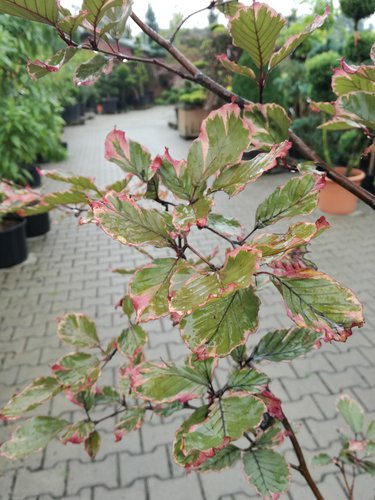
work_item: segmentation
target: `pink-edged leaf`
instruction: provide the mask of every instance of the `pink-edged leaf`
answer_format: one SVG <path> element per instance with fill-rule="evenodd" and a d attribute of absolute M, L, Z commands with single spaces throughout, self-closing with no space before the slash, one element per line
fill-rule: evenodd
<path fill-rule="evenodd" d="M 363 128 L 363 127 L 360 123 L 356 123 L 356 121 L 350 119 L 337 117 L 325 122 L 318 127 L 320 129 L 324 129 L 328 131 L 338 131 L 349 130 L 355 128 Z"/>
<path fill-rule="evenodd" d="M 111 73 L 113 69 L 114 65 L 114 58 L 112 57 L 101 54 L 97 54 L 89 60 L 79 65 L 76 69 L 73 76 L 73 81 L 75 85 L 80 86 L 88 86 L 92 85 L 100 78 L 102 74 L 107 75 Z"/>
<path fill-rule="evenodd" d="M 227 295 L 238 289 L 247 288 L 253 283 L 253 276 L 259 266 L 261 254 L 258 250 L 250 246 L 244 246 L 228 252 L 227 251 L 225 263 L 222 268 L 216 272 L 196 269 L 194 267 L 187 272 L 186 265 L 177 270 L 171 282 L 170 297 L 170 311 L 182 314 L 190 313 L 198 308 L 207 304 L 210 300 Z"/>
<path fill-rule="evenodd" d="M 274 223 L 281 219 L 293 217 L 297 215 L 308 214 L 312 212 L 316 207 L 318 202 L 318 194 L 325 184 L 325 180 L 324 176 L 312 174 L 306 174 L 301 176 L 292 178 L 284 185 L 278 188 L 258 206 L 255 219 L 256 227 L 261 228 Z"/>
<path fill-rule="evenodd" d="M 248 392 L 253 394 L 258 393 L 264 390 L 270 381 L 269 377 L 265 374 L 253 368 L 243 368 L 241 369 L 236 369 L 229 375 L 227 385 L 229 390 L 237 391 L 241 391 Z"/>
<path fill-rule="evenodd" d="M 351 333 L 353 327 L 361 327 L 364 321 L 362 306 L 352 291 L 346 288 L 325 274 L 312 269 L 303 269 L 284 276 L 273 276 L 272 281 L 279 291 L 284 299 L 289 317 L 300 327 L 309 327 L 322 333 L 327 341 L 335 340 L 344 342 Z"/>
<path fill-rule="evenodd" d="M 84 443 L 85 450 L 91 459 L 95 459 L 96 456 L 100 448 L 101 440 L 100 434 L 95 430 L 88 436 Z"/>
<path fill-rule="evenodd" d="M 281 494 L 287 492 L 291 480 L 291 476 L 288 464 L 282 455 L 270 449 L 252 449 L 245 452 L 243 456 L 244 471 L 250 483 L 255 486 L 261 497 L 267 500 L 277 500 Z"/>
<path fill-rule="evenodd" d="M 191 177 L 191 182 L 194 189 L 191 202 L 197 199 L 196 193 L 202 192 L 205 188 L 207 179 L 221 169 L 237 163 L 241 160 L 243 152 L 247 147 L 250 141 L 250 131 L 248 125 L 240 116 L 240 108 L 234 104 L 228 104 L 215 111 L 211 112 L 201 126 L 201 131 L 199 136 L 192 144 L 189 150 L 186 169 Z"/>
<path fill-rule="evenodd" d="M 90 24 L 96 29 L 99 23 L 109 10 L 115 7 L 121 7 L 125 0 L 84 0 L 81 9 L 88 12 L 87 19 Z"/>
<path fill-rule="evenodd" d="M 215 213 L 211 213 L 208 217 L 207 224 L 209 227 L 228 237 L 236 239 L 241 239 L 244 235 L 244 229 L 241 225 L 239 221 L 233 218 L 227 218 L 220 214 Z"/>
<path fill-rule="evenodd" d="M 56 395 L 61 392 L 62 389 L 60 383 L 53 377 L 41 377 L 36 379 L 29 385 L 20 392 L 11 398 L 9 402 L 4 407 L 0 409 L 0 420 L 13 420 L 34 409 L 44 403 L 48 401 Z"/>
<path fill-rule="evenodd" d="M 25 422 L 15 430 L 10 439 L 2 444 L 0 448 L 0 455 L 13 460 L 23 458 L 46 447 L 48 443 L 68 426 L 68 422 L 61 419 L 45 416 L 38 416 L 30 419 Z"/>
<path fill-rule="evenodd" d="M 51 367 L 54 374 L 58 381 L 65 389 L 69 389 L 73 392 L 79 392 L 94 385 L 100 374 L 100 363 L 97 357 L 81 352 L 69 354 L 64 356 Z"/>
<path fill-rule="evenodd" d="M 255 294 L 254 290 L 251 288 L 241 289 L 222 297 L 212 300 L 207 304 L 182 318 L 179 325 L 182 337 L 187 346 L 201 359 L 206 359 L 212 357 L 224 357 L 231 353 L 235 348 L 246 343 L 248 336 L 258 328 L 258 322 L 259 300 Z"/>
<path fill-rule="evenodd" d="M 143 424 L 145 415 L 145 408 L 135 408 L 128 408 L 125 413 L 122 414 L 119 423 L 115 427 L 115 438 L 116 442 L 120 441 L 124 436 L 133 431 L 140 429 Z"/>
<path fill-rule="evenodd" d="M 88 11 L 81 11 L 76 15 L 73 16 L 68 10 L 67 12 L 63 12 L 64 17 L 58 21 L 58 28 L 63 31 L 70 41 L 72 41 L 74 36 L 78 29 L 83 23 L 88 15 Z"/>
<path fill-rule="evenodd" d="M 340 110 L 342 117 L 353 121 L 360 126 L 374 130 L 375 128 L 375 92 L 358 91 L 340 96 L 337 101 L 337 108 Z"/>
<path fill-rule="evenodd" d="M 271 56 L 268 67 L 270 69 L 272 69 L 283 60 L 294 52 L 298 46 L 304 42 L 310 35 L 314 31 L 322 26 L 331 12 L 328 6 L 322 15 L 316 16 L 312 23 L 308 26 L 300 33 L 291 37 L 285 41 L 282 47 L 276 52 Z"/>
<path fill-rule="evenodd" d="M 136 246 L 152 245 L 156 247 L 175 247 L 174 241 L 168 231 L 164 215 L 154 209 L 146 209 L 141 207 L 131 198 L 125 194 L 113 192 L 109 192 L 105 197 L 98 201 L 92 201 L 91 206 L 93 217 L 90 222 L 96 223 L 101 229 L 114 239 L 125 245 Z"/>
<path fill-rule="evenodd" d="M 26 207 L 40 201 L 41 195 L 38 193 L 27 187 L 23 189 L 10 185 L 5 182 L 0 182 L 0 214 L 4 215 L 8 213 L 13 213 L 25 208 Z"/>
<path fill-rule="evenodd" d="M 370 57 L 374 65 L 375 65 L 375 43 L 374 43 L 371 48 L 370 53 Z"/>
<path fill-rule="evenodd" d="M 95 323 L 85 315 L 81 313 L 70 313 L 59 319 L 58 328 L 58 335 L 62 341 L 68 344 L 83 348 L 92 348 L 100 346 L 100 342 L 98 337 Z"/>
<path fill-rule="evenodd" d="M 297 248 L 302 247 L 304 248 L 310 241 L 321 234 L 331 227 L 323 215 L 315 223 L 305 222 L 300 222 L 290 226 L 286 234 L 282 235 L 278 234 L 270 234 L 264 233 L 258 236 L 253 240 L 252 245 L 257 248 L 262 252 L 263 259 L 268 263 L 276 258 L 279 259 L 281 254 L 285 254 Z"/>
<path fill-rule="evenodd" d="M 152 163 L 151 153 L 143 146 L 139 143 L 126 138 L 124 132 L 120 130 L 115 129 L 107 135 L 105 142 L 105 159 L 118 165 L 124 172 L 131 173 L 135 175 L 145 182 L 150 180 L 153 176 L 155 172 L 151 169 Z"/>
<path fill-rule="evenodd" d="M 229 444 L 224 448 L 220 450 L 216 451 L 214 456 L 204 461 L 199 467 L 199 472 L 214 471 L 218 471 L 228 469 L 234 465 L 241 457 L 241 450 L 233 445 Z"/>
<path fill-rule="evenodd" d="M 245 106 L 244 116 L 248 123 L 252 134 L 251 142 L 256 148 L 269 149 L 288 140 L 291 121 L 283 107 L 276 104 L 250 104 Z"/>
<path fill-rule="evenodd" d="M 212 209 L 213 205 L 213 200 L 206 198 L 202 198 L 192 204 L 188 205 L 179 205 L 174 209 L 173 214 L 173 225 L 176 227 L 178 231 L 188 232 L 191 226 L 196 225 L 199 227 L 203 227 L 207 225 L 207 220 L 209 213 Z"/>
<path fill-rule="evenodd" d="M 168 302 L 169 287 L 171 278 L 176 269 L 178 262 L 176 259 L 168 258 L 163 259 L 155 259 L 152 263 L 145 266 L 136 272 L 132 281 L 129 286 L 129 294 L 135 308 L 137 321 L 147 321 L 167 315 L 169 313 Z"/>
<path fill-rule="evenodd" d="M 59 182 L 63 182 L 71 185 L 75 188 L 84 191 L 93 191 L 97 193 L 98 189 L 94 182 L 95 178 L 77 175 L 71 175 L 64 172 L 61 172 L 57 170 L 48 170 L 44 175 L 49 178 L 55 180 Z"/>
<path fill-rule="evenodd" d="M 201 361 L 195 361 L 189 358 L 185 366 L 181 366 L 146 363 L 137 366 L 131 373 L 131 383 L 132 389 L 140 398 L 153 401 L 159 404 L 177 401 L 184 403 L 193 399 L 198 399 L 207 391 L 212 378 L 213 372 L 216 365 L 215 360 Z"/>
<path fill-rule="evenodd" d="M 161 166 L 158 173 L 163 184 L 178 198 L 189 201 L 196 195 L 201 195 L 205 187 L 204 185 L 199 191 L 193 186 L 191 177 L 186 160 L 176 160 L 172 158 L 167 148 L 166 147 L 164 156 L 162 158 Z"/>
<path fill-rule="evenodd" d="M 215 180 L 210 191 L 213 192 L 222 190 L 227 193 L 230 197 L 234 196 L 243 190 L 249 183 L 254 182 L 265 172 L 274 168 L 277 164 L 279 159 L 285 158 L 291 146 L 291 142 L 285 141 L 282 144 L 274 145 L 268 153 L 260 153 L 251 160 L 243 161 L 222 171 Z"/>
<path fill-rule="evenodd" d="M 128 357 L 132 360 L 136 356 L 142 351 L 144 346 L 147 341 L 147 333 L 138 325 L 134 325 L 131 323 L 128 328 L 124 329 L 121 334 L 117 340 L 117 346 L 119 350 L 123 355 Z"/>
<path fill-rule="evenodd" d="M 0 14 L 7 14 L 29 20 L 55 26 L 58 20 L 59 12 L 57 0 L 1 0 L 0 5 Z"/>
<path fill-rule="evenodd" d="M 228 58 L 225 54 L 221 54 L 216 57 L 219 61 L 224 67 L 227 70 L 243 76 L 245 76 L 251 79 L 256 81 L 257 79 L 255 73 L 251 68 L 244 66 L 238 64 L 228 59 Z"/>
<path fill-rule="evenodd" d="M 334 115 L 336 114 L 336 110 L 335 103 L 333 102 L 319 102 L 309 100 L 309 106 L 312 112 L 319 112 L 321 111 L 329 115 Z"/>
<path fill-rule="evenodd" d="M 213 449 L 221 449 L 231 441 L 239 439 L 244 433 L 255 429 L 262 421 L 266 408 L 262 401 L 246 392 L 236 391 L 225 393 L 221 399 L 216 399 L 209 409 L 207 417 L 203 422 L 192 425 L 184 435 L 182 452 L 189 455 L 192 451 L 207 452 Z"/>
<path fill-rule="evenodd" d="M 68 47 L 61 50 L 56 53 L 51 57 L 44 62 L 37 59 L 33 61 L 28 60 L 27 65 L 27 70 L 29 75 L 33 80 L 37 80 L 48 74 L 52 72 L 58 72 L 61 68 L 66 63 L 73 58 L 77 51 L 74 47 Z"/>
<path fill-rule="evenodd" d="M 252 6 L 240 8 L 229 23 L 229 30 L 234 44 L 249 53 L 254 62 L 259 69 L 265 67 L 269 61 L 274 50 L 279 33 L 286 22 L 284 18 L 273 9 L 264 3 L 257 2 L 253 2 Z"/>
<path fill-rule="evenodd" d="M 70 443 L 75 444 L 80 444 L 88 439 L 95 430 L 95 423 L 85 420 L 69 425 L 64 434 L 60 437 L 60 441 L 64 444 Z"/>
<path fill-rule="evenodd" d="M 354 400 L 347 395 L 341 395 L 336 403 L 336 407 L 339 412 L 354 434 L 358 434 L 363 432 L 364 418 L 364 412 L 362 406 Z"/>
<path fill-rule="evenodd" d="M 366 66 L 352 67 L 347 65 L 342 58 L 340 62 L 341 67 L 334 70 L 332 81 L 332 88 L 336 95 L 340 96 L 356 91 L 360 91 L 375 92 L 375 66 Z"/>

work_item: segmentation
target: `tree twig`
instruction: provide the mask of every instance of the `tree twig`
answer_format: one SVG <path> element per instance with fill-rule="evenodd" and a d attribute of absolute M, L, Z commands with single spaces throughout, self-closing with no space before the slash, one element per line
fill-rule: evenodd
<path fill-rule="evenodd" d="M 209 5 L 194 12 L 190 14 L 181 20 L 181 21 L 178 25 L 173 33 L 170 38 L 170 43 L 174 42 L 176 36 L 185 22 L 189 19 L 195 15 L 204 11 L 207 10 L 214 8 L 216 4 L 216 0 L 212 0 Z"/>

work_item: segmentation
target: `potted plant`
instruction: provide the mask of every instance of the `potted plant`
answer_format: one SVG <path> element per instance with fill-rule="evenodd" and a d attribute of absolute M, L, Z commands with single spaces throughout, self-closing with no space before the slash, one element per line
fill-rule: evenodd
<path fill-rule="evenodd" d="M 184 87 L 184 92 L 179 97 L 177 108 L 177 127 L 180 136 L 186 139 L 196 138 L 199 134 L 201 123 L 207 117 L 209 110 L 205 109 L 204 106 L 207 97 L 205 92 L 202 88 L 195 85 L 191 85 L 188 81 Z"/>

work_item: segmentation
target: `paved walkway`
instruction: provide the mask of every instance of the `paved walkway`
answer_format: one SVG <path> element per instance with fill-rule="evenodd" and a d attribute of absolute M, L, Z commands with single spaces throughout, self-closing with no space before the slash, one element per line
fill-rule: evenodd
<path fill-rule="evenodd" d="M 124 319 L 112 308 L 125 291 L 126 279 L 112 274 L 108 269 L 120 266 L 131 267 L 142 263 L 142 257 L 135 251 L 114 242 L 94 226 L 78 227 L 76 219 L 55 214 L 53 226 L 49 235 L 29 241 L 30 255 L 27 262 L 12 269 L 0 271 L 1 302 L 0 319 L 0 404 L 4 403 L 18 390 L 35 377 L 49 372 L 48 366 L 67 351 L 56 338 L 56 317 L 70 311 L 81 311 L 96 319 L 102 338 L 110 339 L 120 333 Z M 19 462 L 0 461 L 0 498 L 16 500 L 30 499 L 135 500 L 242 500 L 255 497 L 253 489 L 245 481 L 239 468 L 219 473 L 188 476 L 173 464 L 170 451 L 174 432 L 182 418 L 178 414 L 163 422 L 154 416 L 139 432 L 128 436 L 120 443 L 114 444 L 111 421 L 103 424 L 103 444 L 96 461 L 91 463 L 81 447 L 52 442 L 46 451 Z M 285 411 L 299 429 L 299 434 L 309 460 L 316 450 L 337 451 L 336 428 L 343 423 L 335 414 L 335 401 L 339 393 L 344 392 L 356 398 L 365 408 L 367 422 L 375 416 L 375 301 L 374 249 L 375 245 L 375 214 L 361 203 L 353 216 L 328 217 L 334 227 L 313 244 L 313 257 L 322 269 L 352 288 L 365 305 L 366 325 L 343 345 L 325 345 L 323 349 L 301 360 L 263 367 L 275 380 L 271 388 L 285 401 Z M 162 152 L 164 145 L 169 146 L 173 157 L 182 158 L 190 145 L 165 125 L 173 116 L 172 108 L 156 108 L 113 116 L 99 116 L 82 126 L 67 128 L 65 133 L 69 148 L 69 160 L 54 167 L 96 177 L 98 184 L 103 186 L 120 176 L 118 168 L 104 161 L 104 137 L 115 124 L 131 137 L 144 143 L 153 153 Z M 278 185 L 286 181 L 288 174 L 265 176 L 229 203 L 224 196 L 218 197 L 216 209 L 236 217 L 250 227 L 256 205 Z M 182 359 L 187 353 L 176 330 L 172 329 L 168 321 L 162 320 L 150 325 L 149 356 L 153 359 Z M 266 288 L 263 293 L 261 332 L 289 324 L 278 293 Z M 324 475 L 317 469 L 312 472 L 320 481 L 326 500 L 345 499 L 340 481 L 332 469 L 325 469 Z M 62 398 L 53 401 L 46 410 L 51 414 L 78 420 L 82 414 Z M 362 475 L 358 480 L 356 499 L 371 500 L 375 498 L 374 481 Z M 298 479 L 288 497 L 295 500 L 314 498 Z M 217 243 L 215 236 L 198 239 L 201 248 L 207 250 Z M 104 380 L 113 384 L 117 361 L 105 371 Z M 8 435 L 14 425 L 0 426 L 0 442 Z"/>

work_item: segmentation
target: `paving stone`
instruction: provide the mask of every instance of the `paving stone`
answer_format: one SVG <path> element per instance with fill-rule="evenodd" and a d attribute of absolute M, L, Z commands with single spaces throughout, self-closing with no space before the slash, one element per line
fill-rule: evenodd
<path fill-rule="evenodd" d="M 146 485 L 144 480 L 137 480 L 133 485 L 125 488 L 119 489 L 112 489 L 110 490 L 102 487 L 98 487 L 94 488 L 94 495 L 93 500 L 147 500 L 147 494 Z"/>
<path fill-rule="evenodd" d="M 83 488 L 93 486 L 93 478 L 95 478 L 96 484 L 105 486 L 109 488 L 114 488 L 118 486 L 118 475 L 117 458 L 116 454 L 108 455 L 103 461 L 96 461 L 88 463 L 83 463 L 77 460 L 72 460 L 69 464 L 69 469 L 67 485 L 67 491 L 68 495 L 75 495 Z"/>
<path fill-rule="evenodd" d="M 137 479 L 147 477 L 155 477 L 161 479 L 167 479 L 171 477 L 171 473 L 168 464 L 166 448 L 164 446 L 160 446 L 151 452 L 132 456 L 126 452 L 120 453 L 120 468 L 121 482 L 122 486 L 127 486 L 132 484 Z"/>
<path fill-rule="evenodd" d="M 32 472 L 26 469 L 22 468 L 18 470 L 13 493 L 13 497 L 16 499 L 22 499 L 27 497 L 40 495 L 43 494 L 50 494 L 56 497 L 62 497 L 64 493 L 64 489 L 66 472 L 66 464 L 57 464 L 54 468 L 37 471 Z"/>
<path fill-rule="evenodd" d="M 148 479 L 149 496 L 149 500 L 156 500 L 165 499 L 176 500 L 201 499 L 202 498 L 201 490 L 197 474 L 193 473 L 188 476 L 184 476 L 179 478 L 169 479 L 168 481 L 164 481 L 154 478 Z"/>
<path fill-rule="evenodd" d="M 12 470 L 4 473 L 0 473 L 0 482 L 1 486 L 0 491 L 0 500 L 8 500 L 11 498 L 11 494 L 16 474 L 16 470 Z"/>

